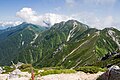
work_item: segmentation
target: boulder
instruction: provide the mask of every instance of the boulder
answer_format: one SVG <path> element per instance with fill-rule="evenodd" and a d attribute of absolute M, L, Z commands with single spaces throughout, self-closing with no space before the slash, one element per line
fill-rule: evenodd
<path fill-rule="evenodd" d="M 120 67 L 118 66 L 114 65 L 107 70 L 109 71 L 107 71 L 100 76 L 97 80 L 120 80 Z"/>
<path fill-rule="evenodd" d="M 0 74 L 4 72 L 5 72 L 5 69 L 4 71 L 2 67 L 0 67 Z"/>
<path fill-rule="evenodd" d="M 8 78 L 10 79 L 11 78 L 15 78 L 20 77 L 18 76 L 22 73 L 21 72 L 19 69 L 15 69 L 14 71 L 10 73 Z"/>
<path fill-rule="evenodd" d="M 0 66 L 0 75 L 3 71 L 3 70 Z"/>

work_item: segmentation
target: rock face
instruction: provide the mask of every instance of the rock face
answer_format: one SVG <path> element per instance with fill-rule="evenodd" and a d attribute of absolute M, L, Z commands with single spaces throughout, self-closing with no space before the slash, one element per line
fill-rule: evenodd
<path fill-rule="evenodd" d="M 120 80 L 120 70 L 119 66 L 113 65 L 114 66 L 110 67 L 108 71 L 107 71 L 98 78 L 97 80 Z"/>

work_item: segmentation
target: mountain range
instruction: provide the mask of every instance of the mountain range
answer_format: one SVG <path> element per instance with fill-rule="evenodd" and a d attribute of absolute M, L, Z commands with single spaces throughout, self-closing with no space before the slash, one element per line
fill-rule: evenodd
<path fill-rule="evenodd" d="M 40 67 L 53 67 L 60 66 L 66 68 L 78 68 L 81 66 L 91 65 L 95 65 L 103 67 L 109 66 L 110 65 L 119 64 L 120 60 L 119 61 L 120 53 L 119 55 L 120 43 L 120 31 L 114 28 L 107 28 L 100 30 L 95 28 L 91 28 L 87 25 L 75 20 L 69 20 L 69 21 L 57 23 L 50 27 L 50 28 L 42 26 L 40 26 L 28 23 L 25 22 L 15 27 L 8 28 L 3 30 L 0 30 L 0 65 L 11 65 L 11 60 L 15 63 L 20 62 L 32 64 L 33 66 Z"/>

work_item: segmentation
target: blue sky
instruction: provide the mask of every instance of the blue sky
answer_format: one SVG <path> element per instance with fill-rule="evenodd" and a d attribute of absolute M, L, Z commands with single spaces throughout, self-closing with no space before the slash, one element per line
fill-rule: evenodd
<path fill-rule="evenodd" d="M 15 22 L 19 22 L 16 24 L 18 24 L 25 21 L 31 23 L 41 25 L 45 25 L 43 22 L 42 24 L 43 20 L 44 20 L 51 23 L 52 25 L 56 22 L 65 21 L 71 19 L 75 19 L 80 21 L 91 26 L 91 27 L 95 27 L 101 29 L 101 28 L 110 27 L 115 27 L 120 29 L 119 27 L 120 23 L 120 0 L 0 0 L 0 25 L 4 25 L 3 26 L 7 24 L 8 25 L 10 21 L 11 23 L 9 24 L 15 24 Z"/>

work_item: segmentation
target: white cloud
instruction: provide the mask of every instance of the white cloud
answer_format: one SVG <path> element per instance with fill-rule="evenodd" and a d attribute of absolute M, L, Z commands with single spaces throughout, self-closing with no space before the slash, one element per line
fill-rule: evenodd
<path fill-rule="evenodd" d="M 112 16 L 108 16 L 103 20 L 104 22 L 103 21 L 104 25 L 109 26 L 111 25 L 112 26 L 114 22 L 114 20 Z"/>
<path fill-rule="evenodd" d="M 91 12 L 92 13 L 88 12 L 81 12 L 77 14 L 69 15 L 69 16 L 57 14 L 51 13 L 47 13 L 40 15 L 39 15 L 34 11 L 30 8 L 23 8 L 23 9 L 18 12 L 17 11 L 17 16 L 21 18 L 26 21 L 26 22 L 35 24 L 44 26 L 48 26 L 42 21 L 44 21 L 51 24 L 51 25 L 55 25 L 53 24 L 58 23 L 62 21 L 66 21 L 70 19 L 75 19 L 86 24 L 90 25 L 90 26 L 95 28 L 102 29 L 106 27 L 113 27 L 118 26 L 118 22 L 119 23 L 114 17 L 110 15 L 102 17 L 99 17 L 95 15 L 95 14 Z"/>
<path fill-rule="evenodd" d="M 52 25 L 55 23 L 60 23 L 58 22 L 69 20 L 70 18 L 70 17 L 63 15 L 56 14 L 52 13 L 48 13 L 40 15 L 36 15 L 38 14 L 30 8 L 25 8 L 21 9 L 18 13 L 17 11 L 16 15 L 24 20 L 29 23 L 38 24 L 36 25 L 46 26 L 46 24 L 42 21 L 44 21 L 51 24 Z"/>
<path fill-rule="evenodd" d="M 3 21 L 0 21 L 0 26 L 4 27 L 5 26 L 14 26 L 18 25 L 22 23 L 21 21 L 17 21 L 13 22 L 11 21 L 7 22 Z"/>
<path fill-rule="evenodd" d="M 28 22 L 39 24 L 36 22 L 40 19 L 39 18 L 36 13 L 35 11 L 34 11 L 30 8 L 24 8 L 15 14 L 17 15 L 17 16 L 23 19 L 27 22 Z"/>
<path fill-rule="evenodd" d="M 102 29 L 108 27 L 112 27 L 119 28 L 120 29 L 118 26 L 119 21 L 118 23 L 117 20 L 112 16 L 111 15 L 103 17 L 98 17 L 93 13 L 88 12 L 90 13 L 87 12 L 82 12 L 77 14 L 72 15 L 72 17 L 84 23 L 89 25 L 90 26 L 98 29 Z"/>
<path fill-rule="evenodd" d="M 8 22 L 4 21 L 0 21 L 0 29 L 4 29 L 10 27 L 16 26 L 22 23 L 21 21 L 13 21 L 15 22 L 10 21 Z"/>
<path fill-rule="evenodd" d="M 66 21 L 72 18 L 69 17 L 64 15 L 62 15 L 51 13 L 47 13 L 43 15 L 41 15 L 42 22 L 43 21 L 49 22 L 52 26 L 53 25 L 56 23 L 58 23 L 62 21 Z"/>

